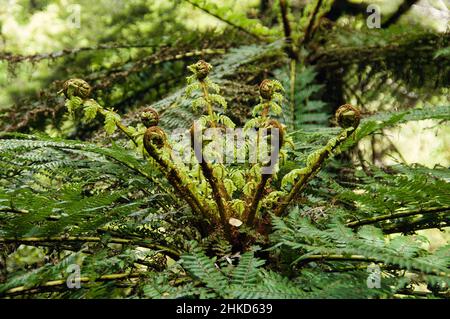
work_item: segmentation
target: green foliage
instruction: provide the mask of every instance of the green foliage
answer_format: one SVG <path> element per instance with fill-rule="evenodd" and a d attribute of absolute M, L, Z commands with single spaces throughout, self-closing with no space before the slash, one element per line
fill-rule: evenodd
<path fill-rule="evenodd" d="M 439 264 L 433 263 L 436 258 L 420 246 L 427 240 L 420 236 L 406 236 L 396 237 L 388 241 L 385 240 L 382 230 L 370 225 L 362 226 L 355 234 L 350 228 L 338 223 L 329 225 L 325 230 L 319 229 L 303 218 L 299 218 L 298 212 L 294 211 L 290 218 L 284 221 L 278 219 L 274 221 L 275 231 L 273 235 L 277 243 L 277 248 L 287 247 L 302 255 L 292 261 L 293 264 L 322 260 L 326 262 L 328 257 L 333 261 L 333 259 L 349 262 L 353 259 L 360 260 L 366 258 L 366 262 L 378 262 L 398 267 L 401 269 L 414 270 L 429 274 L 439 275 L 448 278 L 448 259 L 441 260 Z M 449 247 L 442 248 L 448 251 Z M 342 261 L 337 264 L 342 266 Z"/>
<path fill-rule="evenodd" d="M 181 263 L 191 277 L 199 280 L 208 289 L 200 293 L 210 297 L 229 298 L 276 298 L 280 299 L 285 298 L 293 298 L 306 297 L 302 289 L 292 284 L 289 280 L 269 271 L 265 271 L 260 268 L 265 262 L 255 257 L 254 254 L 257 248 L 243 254 L 239 258 L 239 262 L 235 267 L 227 262 L 229 261 L 224 261 L 220 270 L 216 259 L 210 259 L 197 247 L 191 253 L 182 256 Z"/>
<path fill-rule="evenodd" d="M 286 69 L 277 70 L 277 76 L 282 80 L 284 87 L 289 87 L 293 86 L 295 90 L 295 94 L 288 99 L 285 108 L 284 119 L 288 125 L 294 129 L 313 129 L 318 127 L 322 127 L 327 123 L 329 116 L 325 109 L 326 103 L 317 97 L 323 89 L 323 85 L 314 83 L 317 73 L 312 66 L 305 66 L 297 65 L 293 83 L 291 83 L 292 78 L 289 76 L 290 70 Z"/>

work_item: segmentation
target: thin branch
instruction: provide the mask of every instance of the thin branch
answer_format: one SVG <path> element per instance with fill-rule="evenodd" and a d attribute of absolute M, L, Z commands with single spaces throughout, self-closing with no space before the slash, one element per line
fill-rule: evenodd
<path fill-rule="evenodd" d="M 392 25 L 396 23 L 400 18 L 403 15 L 415 4 L 419 1 L 417 0 L 405 0 L 399 7 L 397 11 L 385 21 L 381 24 L 382 29 L 383 28 L 387 28 Z"/>
<path fill-rule="evenodd" d="M 290 64 L 290 97 L 289 95 L 290 100 L 289 103 L 292 116 L 292 122 L 294 126 L 296 119 L 295 110 L 295 93 L 296 71 L 296 62 L 298 59 L 298 53 L 291 35 L 291 26 L 288 17 L 288 8 L 286 0 L 280 0 L 280 7 L 285 36 L 286 52 L 291 59 Z"/>
<path fill-rule="evenodd" d="M 3 294 L 8 295 L 29 294 L 40 293 L 56 288 L 60 288 L 67 285 L 67 279 L 61 279 L 59 280 L 54 280 L 45 282 L 37 286 L 32 287 L 22 286 L 15 287 L 8 290 Z M 80 283 L 97 282 L 113 281 L 122 280 L 141 277 L 146 274 L 140 273 L 119 273 L 117 274 L 113 274 L 103 275 L 98 278 L 94 279 L 87 277 L 80 277 L 79 279 Z"/>
<path fill-rule="evenodd" d="M 435 296 L 432 292 L 422 291 L 410 291 L 407 289 L 399 289 L 394 296 L 395 297 L 403 298 L 401 297 L 404 296 L 410 296 L 426 298 L 430 297 Z M 438 292 L 435 294 L 439 297 L 445 298 L 449 298 L 450 297 L 449 292 L 444 292 L 446 291 L 442 292 Z"/>
<path fill-rule="evenodd" d="M 4 212 L 5 213 L 10 213 L 21 214 L 25 214 L 28 212 L 24 210 L 21 210 L 9 207 L 5 207 L 7 208 L 0 208 L 0 213 Z"/>
<path fill-rule="evenodd" d="M 11 238 L 0 238 L 0 243 L 11 243 L 34 244 L 54 242 L 83 242 L 81 243 L 90 242 L 101 242 L 104 240 L 100 237 L 94 236 L 70 236 L 64 237 L 53 236 L 49 237 L 33 237 Z M 176 260 L 180 257 L 181 253 L 177 250 L 173 248 L 165 246 L 155 243 L 151 243 L 143 239 L 130 239 L 114 237 L 112 238 L 107 238 L 106 241 L 110 243 L 134 245 L 146 248 L 159 250 L 163 252 L 168 256 Z"/>
<path fill-rule="evenodd" d="M 307 62 L 311 64 L 316 64 L 320 69 L 330 67 L 338 67 L 360 63 L 374 62 L 383 61 L 387 59 L 405 59 L 405 51 L 415 56 L 419 55 L 428 54 L 432 55 L 436 47 L 436 41 L 442 40 L 447 44 L 450 34 L 438 35 L 425 31 L 416 35 L 408 36 L 392 36 L 388 45 L 381 45 L 379 44 L 367 46 L 350 46 L 318 50 L 307 57 Z"/>
<path fill-rule="evenodd" d="M 442 214 L 437 214 L 433 216 L 433 221 L 428 217 L 424 217 L 416 219 L 412 221 L 408 220 L 408 222 L 403 223 L 399 225 L 394 225 L 387 227 L 382 227 L 384 234 L 403 233 L 409 233 L 414 232 L 419 230 L 430 229 L 441 229 L 445 227 L 450 227 L 450 219 L 449 214 L 441 213 Z"/>
<path fill-rule="evenodd" d="M 292 115 L 292 126 L 295 130 L 296 126 L 296 122 L 297 118 L 296 114 L 295 95 L 295 89 L 297 74 L 296 70 L 297 60 L 293 59 L 291 59 L 290 64 L 290 82 L 289 99 L 290 97 L 289 103 L 290 111 Z M 296 111 L 300 111 L 300 106 L 297 106 L 298 110 Z"/>
<path fill-rule="evenodd" d="M 206 222 L 212 218 L 208 204 L 200 200 L 196 193 L 189 186 L 189 181 L 186 182 L 180 174 L 180 172 L 172 162 L 161 155 L 161 151 L 146 138 L 147 132 L 144 136 L 144 147 L 147 152 L 155 161 L 159 166 L 162 172 L 165 174 L 168 181 L 189 205 L 195 213 L 199 213 L 204 220 L 203 221 L 204 227 L 206 227 Z M 162 129 L 161 129 L 162 134 L 166 135 Z"/>
<path fill-rule="evenodd" d="M 305 45 L 306 44 L 313 38 L 314 28 L 315 23 L 316 21 L 316 17 L 318 14 L 323 1 L 321 0 L 317 0 L 317 2 L 313 12 L 309 21 L 309 23 L 305 31 L 305 32 L 302 42 L 301 40 L 301 44 Z"/>
<path fill-rule="evenodd" d="M 332 254 L 330 255 L 311 255 L 307 257 L 297 260 L 302 264 L 304 264 L 309 263 L 315 261 L 349 261 L 370 262 L 375 262 L 378 260 L 377 259 L 360 255 L 348 255 Z"/>
<path fill-rule="evenodd" d="M 101 44 L 101 45 L 90 47 L 85 47 L 69 49 L 65 49 L 58 51 L 48 53 L 44 53 L 29 55 L 24 55 L 16 54 L 9 52 L 0 53 L 0 60 L 5 60 L 11 63 L 17 63 L 25 61 L 32 62 L 38 62 L 42 60 L 51 59 L 55 59 L 67 56 L 68 55 L 73 55 L 77 54 L 81 52 L 96 51 L 105 50 L 128 49 L 141 48 L 151 48 L 162 47 L 165 45 L 157 44 L 133 44 L 135 45 L 127 44 Z"/>
<path fill-rule="evenodd" d="M 301 259 L 296 260 L 303 265 L 311 262 L 318 261 L 348 261 L 363 262 L 367 262 L 384 263 L 384 261 L 373 257 L 368 257 L 360 255 L 347 255 L 335 254 L 325 255 L 320 254 L 316 255 L 310 255 Z M 442 272 L 436 269 L 431 269 L 425 273 L 432 273 L 439 276 L 446 277 L 450 277 L 449 273 Z M 423 270 L 412 267 L 414 268 L 411 269 L 419 272 L 423 272 Z"/>
<path fill-rule="evenodd" d="M 257 35 L 246 29 L 232 22 L 227 20 L 220 16 L 212 12 L 201 6 L 196 3 L 189 0 L 183 0 L 186 2 L 208 14 L 229 25 L 253 37 L 259 40 L 264 40 L 261 36 Z"/>
<path fill-rule="evenodd" d="M 255 192 L 244 214 L 248 226 L 252 226 L 255 218 L 259 203 L 262 197 L 263 193 L 263 192 L 268 181 L 271 176 L 270 174 L 265 174 L 261 176 L 261 180 L 257 187 Z"/>
<path fill-rule="evenodd" d="M 424 209 L 422 208 L 414 210 L 397 212 L 395 213 L 377 216 L 369 218 L 363 220 L 350 222 L 346 224 L 347 227 L 354 228 L 365 225 L 373 224 L 382 221 L 393 219 L 406 217 L 421 214 L 441 213 L 450 210 L 450 206 L 444 206 L 442 207 L 437 207 Z"/>
<path fill-rule="evenodd" d="M 279 2 L 284 31 L 286 47 L 286 51 L 288 55 L 291 59 L 296 60 L 298 59 L 298 55 L 296 52 L 292 38 L 291 33 L 292 35 L 291 26 L 288 17 L 288 9 L 286 0 L 280 0 Z"/>

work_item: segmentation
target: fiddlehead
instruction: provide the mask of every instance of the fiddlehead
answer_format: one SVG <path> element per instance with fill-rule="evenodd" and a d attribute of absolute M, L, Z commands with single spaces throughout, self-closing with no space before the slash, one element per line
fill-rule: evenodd
<path fill-rule="evenodd" d="M 151 107 L 147 107 L 141 112 L 140 117 L 141 122 L 145 125 L 144 126 L 148 128 L 153 126 L 157 126 L 159 122 L 159 115 L 157 111 L 153 108 Z"/>
<path fill-rule="evenodd" d="M 169 182 L 174 188 L 186 201 L 194 212 L 199 213 L 203 218 L 204 223 L 208 222 L 210 215 L 198 197 L 197 194 L 190 189 L 187 177 L 178 170 L 170 158 L 170 150 L 167 145 L 167 137 L 163 129 L 157 126 L 149 126 L 146 131 L 143 138 L 143 145 L 148 154 L 153 158 L 167 178 Z M 144 116 L 144 120 L 149 121 L 148 117 Z M 151 113 L 155 115 L 156 111 Z"/>
<path fill-rule="evenodd" d="M 293 186 L 287 195 L 282 197 L 278 206 L 275 210 L 275 214 L 279 216 L 284 214 L 286 208 L 299 193 L 303 191 L 310 179 L 318 173 L 322 167 L 322 164 L 328 159 L 333 156 L 335 152 L 343 142 L 349 138 L 356 129 L 359 124 L 360 118 L 360 113 L 358 109 L 348 104 L 342 105 L 344 106 L 339 107 L 335 114 L 336 120 L 343 130 L 339 134 L 338 136 L 332 139 L 322 148 L 308 156 L 307 161 L 307 165 L 305 168 L 293 170 L 283 178 L 282 185 L 292 181 Z"/>
<path fill-rule="evenodd" d="M 187 79 L 189 84 L 186 90 L 187 95 L 191 94 L 193 90 L 197 90 L 201 92 L 201 96 L 194 101 L 193 106 L 195 108 L 200 105 L 205 107 L 207 115 L 201 122 L 195 123 L 191 128 L 191 145 L 194 151 L 196 158 L 200 165 L 203 174 L 211 187 L 213 198 L 216 203 L 221 221 L 227 236 L 230 237 L 230 226 L 228 222 L 230 217 L 236 214 L 230 204 L 231 197 L 221 179 L 216 177 L 214 173 L 214 165 L 218 167 L 221 171 L 225 171 L 221 163 L 215 164 L 209 163 L 206 159 L 203 142 L 199 145 L 197 141 L 196 135 L 203 135 L 205 125 L 217 130 L 220 124 L 234 127 L 234 123 L 224 115 L 218 115 L 214 113 L 213 106 L 213 101 L 225 108 L 226 103 L 223 97 L 218 94 L 210 94 L 209 90 L 210 88 L 219 94 L 220 88 L 209 79 L 208 75 L 212 69 L 211 64 L 201 60 L 187 68 L 194 74 Z M 223 143 L 223 140 L 218 136 L 218 132 L 214 130 L 213 134 L 216 143 Z"/>

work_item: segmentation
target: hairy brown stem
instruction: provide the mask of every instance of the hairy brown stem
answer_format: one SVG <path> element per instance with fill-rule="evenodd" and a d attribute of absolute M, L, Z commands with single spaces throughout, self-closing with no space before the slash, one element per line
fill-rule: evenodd
<path fill-rule="evenodd" d="M 205 223 L 209 219 L 210 215 L 197 197 L 192 190 L 183 183 L 183 180 L 178 171 L 174 168 L 172 164 L 163 159 L 158 152 L 155 146 L 144 137 L 144 146 L 147 151 L 152 158 L 158 163 L 161 169 L 165 172 L 169 182 L 183 197 L 183 198 L 193 210 L 195 212 L 200 213 L 203 218 Z"/>

